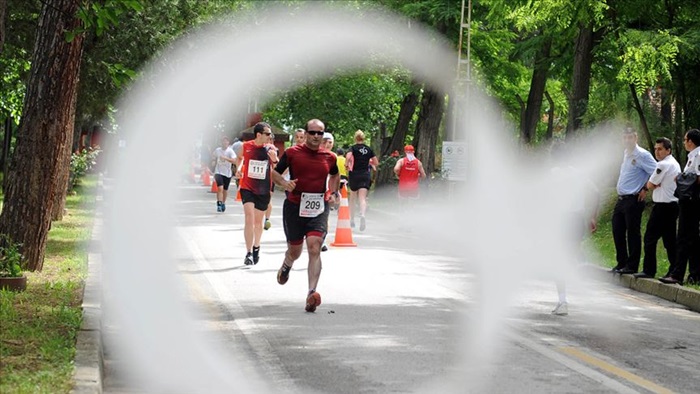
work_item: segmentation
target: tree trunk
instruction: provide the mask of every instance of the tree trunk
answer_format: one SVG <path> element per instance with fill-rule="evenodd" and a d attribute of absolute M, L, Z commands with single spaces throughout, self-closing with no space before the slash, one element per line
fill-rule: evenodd
<path fill-rule="evenodd" d="M 638 114 L 642 133 L 647 143 L 647 149 L 653 150 L 654 144 L 652 138 L 650 134 L 646 120 L 643 109 L 640 104 L 635 88 L 635 84 L 629 84 L 629 86 L 633 100 L 635 109 Z"/>
<path fill-rule="evenodd" d="M 7 4 L 7 0 L 0 0 L 0 54 L 2 54 L 4 48 L 4 44 L 6 36 L 5 29 L 6 31 L 6 22 Z"/>
<path fill-rule="evenodd" d="M 433 90 L 432 88 L 426 87 L 423 92 L 423 96 L 421 100 L 421 107 L 417 123 L 413 144 L 415 148 L 416 155 L 422 162 L 426 173 L 431 175 L 435 168 L 435 154 L 440 125 L 443 117 L 445 98 L 443 93 Z"/>
<path fill-rule="evenodd" d="M 575 46 L 572 82 L 572 90 L 569 103 L 569 114 L 567 126 L 567 138 L 574 136 L 577 130 L 581 128 L 583 118 L 586 113 L 587 109 L 590 88 L 591 70 L 593 59 L 593 53 L 594 41 L 592 26 L 579 26 L 579 32 Z"/>
<path fill-rule="evenodd" d="M 661 117 L 661 124 L 667 126 L 672 125 L 672 106 L 671 104 L 672 96 L 667 88 L 660 88 L 661 95 L 660 93 L 661 99 L 661 109 L 660 113 Z"/>
<path fill-rule="evenodd" d="M 519 117 L 520 121 L 519 125 L 521 142 L 525 144 L 529 144 L 530 140 L 526 134 L 525 136 L 526 110 L 526 103 L 522 99 L 519 94 L 516 94 L 515 97 L 519 105 L 520 109 Z"/>
<path fill-rule="evenodd" d="M 56 174 L 57 187 L 53 201 L 54 204 L 51 216 L 51 221 L 62 221 L 64 213 L 70 174 L 70 163 L 73 144 L 72 142 L 75 137 L 74 131 L 71 131 L 71 144 L 66 143 L 62 148 L 57 159 L 59 168 L 69 169 L 67 171 L 59 170 Z M 74 101 L 72 108 L 76 107 Z"/>
<path fill-rule="evenodd" d="M 0 218 L 0 233 L 9 235 L 13 241 L 23 243 L 22 252 L 26 260 L 22 267 L 31 271 L 42 269 L 48 232 L 56 193 L 61 172 L 69 171 L 61 159 L 63 150 L 72 145 L 76 95 L 83 44 L 83 34 L 77 35 L 70 43 L 65 40 L 64 32 L 80 27 L 80 21 L 75 16 L 81 0 L 44 0 L 38 23 L 36 41 L 31 63 L 31 69 L 15 151 L 12 158 L 8 175 L 8 185 L 3 208 Z"/>
<path fill-rule="evenodd" d="M 409 94 L 405 96 L 401 104 L 400 110 L 394 130 L 393 136 L 391 137 L 391 141 L 388 145 L 386 150 L 382 152 L 382 155 L 388 155 L 397 150 L 401 152 L 404 146 L 406 137 L 408 133 L 409 127 L 417 106 L 418 104 L 418 90 L 414 89 Z"/>
<path fill-rule="evenodd" d="M 549 69 L 552 38 L 545 38 L 541 48 L 536 55 L 533 73 L 524 116 L 524 127 L 521 131 L 523 137 L 523 142 L 530 144 L 535 141 L 537 125 L 540 120 L 540 113 L 542 105 L 542 97 L 546 87 L 547 77 Z"/>
<path fill-rule="evenodd" d="M 4 194 L 5 188 L 7 177 L 8 172 L 8 168 L 10 157 L 11 142 L 13 131 L 13 119 L 8 113 L 5 119 L 3 143 L 2 150 L 2 154 L 0 158 L 0 167 L 2 171 L 3 175 L 3 183 L 2 188 Z"/>
<path fill-rule="evenodd" d="M 554 111 L 554 104 L 553 100 L 547 90 L 544 94 L 549 104 L 547 129 L 545 135 L 545 140 L 549 141 L 552 139 L 553 135 Z"/>
<path fill-rule="evenodd" d="M 382 140 L 382 148 L 380 154 L 380 158 L 390 156 L 392 152 L 397 151 L 401 152 L 404 145 L 410 123 L 418 103 L 417 87 L 405 96 L 401 104 L 399 113 L 393 134 L 391 137 L 385 136 Z M 395 176 L 392 168 L 382 166 L 377 175 L 376 180 L 377 186 L 384 185 L 390 183 Z"/>
<path fill-rule="evenodd" d="M 674 78 L 676 85 L 676 119 L 675 132 L 676 132 L 674 140 L 676 150 L 674 155 L 677 159 L 683 168 L 685 164 L 687 156 L 687 153 L 684 148 L 683 138 L 687 129 L 686 125 L 684 121 L 687 117 L 687 108 L 685 76 L 682 72 L 678 72 L 676 78 Z"/>

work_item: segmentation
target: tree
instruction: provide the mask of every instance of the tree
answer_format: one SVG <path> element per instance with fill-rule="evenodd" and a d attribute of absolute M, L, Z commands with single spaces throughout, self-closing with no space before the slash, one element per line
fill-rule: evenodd
<path fill-rule="evenodd" d="M 61 154 L 71 146 L 75 112 L 74 107 L 77 95 L 78 77 L 83 45 L 83 34 L 76 35 L 69 43 L 65 38 L 65 31 L 74 31 L 80 27 L 80 20 L 76 17 L 80 4 L 80 0 L 46 0 L 41 9 L 36 41 L 32 57 L 31 73 L 27 88 L 15 151 L 10 164 L 7 192 L 0 218 L 0 233 L 8 235 L 15 241 L 23 244 L 23 253 L 26 259 L 24 268 L 33 271 L 42 269 L 46 242 L 50 226 L 54 195 L 59 187 L 56 175 L 66 163 L 60 163 Z"/>
<path fill-rule="evenodd" d="M 395 122 L 399 106 L 403 96 L 409 88 L 405 71 L 398 69 L 386 69 L 382 70 L 344 73 L 339 69 L 339 75 L 323 80 L 311 80 L 295 89 L 271 95 L 271 99 L 265 104 L 263 112 L 265 120 L 288 129 L 302 128 L 309 119 L 318 118 L 326 122 L 326 128 L 334 133 L 337 147 L 351 143 L 355 130 L 361 129 L 376 139 L 381 137 L 380 124 L 391 124 Z"/>
<path fill-rule="evenodd" d="M 7 4 L 7 0 L 0 0 L 0 52 L 1 54 L 4 48 L 5 36 L 5 31 Z"/>

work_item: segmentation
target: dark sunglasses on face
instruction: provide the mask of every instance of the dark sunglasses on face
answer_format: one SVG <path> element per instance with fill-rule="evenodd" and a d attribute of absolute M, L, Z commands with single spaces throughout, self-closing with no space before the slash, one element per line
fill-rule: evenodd
<path fill-rule="evenodd" d="M 262 134 L 268 135 L 268 136 L 272 134 L 271 132 L 265 132 Z"/>
<path fill-rule="evenodd" d="M 309 130 L 308 129 L 307 134 L 314 136 L 322 136 L 324 133 L 324 131 L 315 131 Z"/>

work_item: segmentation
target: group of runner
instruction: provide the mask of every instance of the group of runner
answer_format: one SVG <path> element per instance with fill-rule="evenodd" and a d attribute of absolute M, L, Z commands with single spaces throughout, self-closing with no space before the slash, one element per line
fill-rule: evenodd
<path fill-rule="evenodd" d="M 277 281 L 281 286 L 287 282 L 294 263 L 299 258 L 305 242 L 308 254 L 308 288 L 305 310 L 313 313 L 321 302 L 321 296 L 317 290 L 322 265 L 321 254 L 328 228 L 329 210 L 339 204 L 341 174 L 346 177 L 351 191 L 351 207 L 356 200 L 359 207 L 360 230 L 364 232 L 366 225 L 367 193 L 371 185 L 371 170 L 378 165 L 378 160 L 371 148 L 364 143 L 364 133 L 358 129 L 354 137 L 355 144 L 346 153 L 339 149 L 337 154 L 333 152 L 334 139 L 331 133 L 326 132 L 324 123 L 316 118 L 308 121 L 305 128 L 295 130 L 294 145 L 286 150 L 278 158 L 278 152 L 273 143 L 272 131 L 269 124 L 261 122 L 253 126 L 254 139 L 230 148 L 228 137 L 222 138 L 222 146 L 215 151 L 216 163 L 215 181 L 219 187 L 217 195 L 217 211 L 224 212 L 228 188 L 232 175 L 231 164 L 235 163 L 245 218 L 244 235 L 246 246 L 245 265 L 254 265 L 259 262 L 262 231 L 270 227 L 269 216 L 271 205 L 271 194 L 276 183 L 287 192 L 283 207 L 283 226 L 287 242 L 287 248 L 283 262 L 277 273 Z M 406 149 L 407 157 L 401 160 L 394 169 L 399 178 L 417 184 L 418 177 L 426 177 L 422 166 L 413 154 L 413 149 L 409 145 Z M 353 227 L 356 209 L 351 209 Z"/>

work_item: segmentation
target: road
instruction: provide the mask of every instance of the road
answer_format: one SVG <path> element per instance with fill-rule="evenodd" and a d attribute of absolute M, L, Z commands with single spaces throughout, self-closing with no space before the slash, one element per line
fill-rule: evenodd
<path fill-rule="evenodd" d="M 517 297 L 494 326 L 481 324 L 491 311 L 480 308 L 479 280 L 458 258 L 440 253 L 440 248 L 396 225 L 388 214 L 370 210 L 367 231 L 353 233 L 357 248 L 332 248 L 322 255 L 324 263 L 319 289 L 324 301 L 314 314 L 303 311 L 307 287 L 306 252 L 295 265 L 287 285 L 279 286 L 275 278 L 286 246 L 281 225 L 281 196 L 275 196 L 272 229 L 264 232 L 260 263 L 252 267 L 243 266 L 243 218 L 240 203 L 229 202 L 226 213 L 215 213 L 215 198 L 201 186 L 184 186 L 177 213 L 177 238 L 173 252 L 191 304 L 196 307 L 199 326 L 221 352 L 231 355 L 245 376 L 264 382 L 271 391 L 307 393 L 468 392 L 516 393 L 529 392 L 595 393 L 696 392 L 700 384 L 700 315 L 671 303 L 597 280 L 570 290 L 570 316 L 549 315 L 557 296 L 553 283 L 546 281 L 525 281 Z M 144 390 L 124 373 L 125 362 L 109 344 L 105 351 L 105 393 L 140 392 Z M 119 327 L 106 313 L 104 333 L 107 337 L 118 335 Z M 331 238 L 336 224 L 332 214 Z"/>

